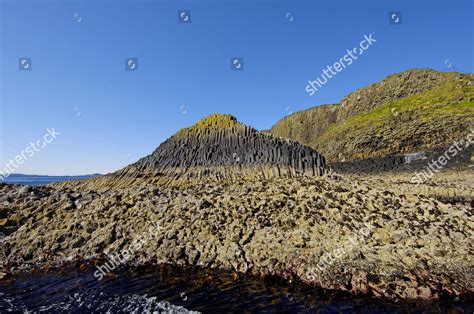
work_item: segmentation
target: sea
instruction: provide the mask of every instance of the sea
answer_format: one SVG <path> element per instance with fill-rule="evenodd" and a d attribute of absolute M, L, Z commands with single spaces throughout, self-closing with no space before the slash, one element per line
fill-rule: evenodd
<path fill-rule="evenodd" d="M 34 186 L 38 186 L 45 185 L 51 183 L 73 180 L 88 179 L 93 177 L 100 176 L 100 174 L 85 175 L 73 176 L 54 176 L 36 175 L 16 174 L 12 174 L 5 178 L 1 182 L 12 184 L 18 184 Z"/>
<path fill-rule="evenodd" d="M 300 283 L 289 284 L 277 278 L 266 277 L 262 278 L 234 274 L 221 270 L 177 269 L 170 266 L 121 269 L 99 281 L 93 274 L 95 269 L 64 269 L 31 274 L 0 281 L 0 313 L 127 313 L 472 313 L 473 304 L 459 300 L 428 302 L 402 302 L 398 300 L 391 301 L 320 290 Z"/>

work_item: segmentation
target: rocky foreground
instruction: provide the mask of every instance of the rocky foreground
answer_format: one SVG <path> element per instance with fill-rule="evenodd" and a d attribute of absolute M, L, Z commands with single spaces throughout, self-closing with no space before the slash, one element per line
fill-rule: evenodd
<path fill-rule="evenodd" d="M 348 173 L 344 174 L 345 178 L 349 180 L 355 180 L 362 184 L 372 186 L 382 186 L 389 187 L 392 192 L 406 195 L 410 194 L 414 196 L 421 195 L 439 200 L 445 203 L 461 203 L 470 204 L 471 208 L 471 213 L 474 209 L 474 169 L 472 167 L 461 169 L 450 169 L 437 174 L 420 184 L 414 184 L 411 182 L 416 172 L 403 171 L 372 173 L 362 174 Z"/>
<path fill-rule="evenodd" d="M 381 187 L 375 188 L 351 179 L 332 180 L 326 177 L 297 179 L 275 178 L 257 182 L 241 181 L 210 183 L 178 188 L 162 188 L 147 186 L 95 191 L 0 185 L 0 230 L 3 234 L 0 257 L 3 273 L 14 273 L 30 265 L 61 262 L 79 257 L 92 258 L 104 253 L 114 256 L 128 252 L 127 262 L 134 264 L 150 263 L 155 264 L 166 263 L 227 269 L 245 273 L 277 275 L 292 281 L 298 280 L 324 288 L 342 290 L 382 297 L 412 299 L 434 299 L 447 295 L 472 297 L 474 292 L 473 236 L 474 220 L 470 206 L 465 204 L 447 204 L 432 198 L 410 194 L 398 194 Z M 141 245 L 131 247 L 138 239 Z"/>

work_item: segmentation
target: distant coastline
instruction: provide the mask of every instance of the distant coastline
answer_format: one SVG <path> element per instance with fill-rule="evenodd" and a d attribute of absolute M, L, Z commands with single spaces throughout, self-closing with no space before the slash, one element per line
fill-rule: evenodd
<path fill-rule="evenodd" d="M 0 182 L 11 184 L 20 184 L 34 186 L 45 185 L 50 183 L 67 181 L 68 180 L 81 180 L 101 176 L 101 174 L 92 174 L 72 176 L 57 176 L 39 175 L 17 174 L 12 174 Z"/>

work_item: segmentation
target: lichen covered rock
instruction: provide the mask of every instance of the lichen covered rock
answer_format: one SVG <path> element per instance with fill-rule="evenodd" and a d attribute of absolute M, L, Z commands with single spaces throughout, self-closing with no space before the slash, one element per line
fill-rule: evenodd
<path fill-rule="evenodd" d="M 16 231 L 3 235 L 0 256 L 0 272 L 6 272 L 13 267 L 63 261 L 78 257 L 91 258 L 100 254 L 122 254 L 126 249 L 131 256 L 127 263 L 173 264 L 227 269 L 231 271 L 261 275 L 276 275 L 289 280 L 297 279 L 320 287 L 393 298 L 435 299 L 445 295 L 472 295 L 474 278 L 472 259 L 473 246 L 472 239 L 474 222 L 470 205 L 444 203 L 435 199 L 406 193 L 395 193 L 381 183 L 363 184 L 355 178 L 333 181 L 324 177 L 303 177 L 297 180 L 284 178 L 207 183 L 178 188 L 149 186 L 114 189 L 102 192 L 64 189 L 58 190 L 48 187 L 32 188 L 29 198 L 18 196 L 19 186 L 0 185 L 0 204 L 10 202 L 7 221 L 15 221 Z M 82 206 L 65 208 L 59 194 Z M 141 244 L 133 249 L 128 248 L 138 240 Z"/>

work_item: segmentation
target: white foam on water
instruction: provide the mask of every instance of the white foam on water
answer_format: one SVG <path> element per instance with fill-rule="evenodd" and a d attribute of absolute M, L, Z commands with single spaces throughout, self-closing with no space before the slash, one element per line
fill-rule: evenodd
<path fill-rule="evenodd" d="M 97 312 L 112 313 L 120 312 L 131 313 L 162 313 L 177 314 L 200 313 L 195 311 L 191 311 L 181 306 L 174 305 L 166 301 L 160 301 L 155 297 L 150 297 L 147 295 L 139 295 L 135 294 L 129 295 L 109 295 L 96 291 L 94 292 L 90 291 L 86 294 L 80 293 L 65 296 L 63 300 L 52 304 L 39 307 L 35 312 L 77 311 L 78 310 L 85 310 Z M 8 313 L 13 311 L 18 312 L 28 313 L 30 309 L 14 297 L 9 296 L 5 297 L 2 293 L 2 299 L 9 306 L 5 309 Z"/>

